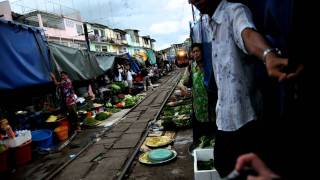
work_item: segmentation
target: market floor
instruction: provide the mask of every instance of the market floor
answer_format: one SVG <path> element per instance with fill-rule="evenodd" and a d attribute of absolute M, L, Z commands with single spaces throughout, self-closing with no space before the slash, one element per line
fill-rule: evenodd
<path fill-rule="evenodd" d="M 189 153 L 188 148 L 192 141 L 192 129 L 186 129 L 188 130 L 178 131 L 173 144 L 172 147 L 178 154 L 176 159 L 168 163 L 155 166 L 150 166 L 139 163 L 137 157 L 131 168 L 130 172 L 126 178 L 132 180 L 150 180 L 148 179 L 157 180 L 169 180 L 173 179 L 180 180 L 189 180 L 193 179 L 194 175 L 193 170 L 193 157 Z"/>

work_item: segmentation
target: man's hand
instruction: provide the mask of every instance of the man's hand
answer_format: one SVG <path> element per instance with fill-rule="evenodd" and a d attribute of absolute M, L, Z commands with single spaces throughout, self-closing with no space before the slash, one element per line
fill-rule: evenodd
<path fill-rule="evenodd" d="M 277 56 L 273 53 L 269 53 L 266 57 L 266 66 L 268 74 L 271 77 L 277 78 L 279 82 L 280 82 L 288 78 L 288 75 L 284 72 L 283 71 L 284 68 L 288 66 L 288 59 L 282 58 L 281 58 Z"/>
<path fill-rule="evenodd" d="M 301 64 L 299 64 L 295 72 L 290 73 L 287 75 L 287 79 L 293 79 L 297 77 L 303 72 L 304 68 L 305 67 Z"/>
<path fill-rule="evenodd" d="M 251 175 L 247 177 L 247 180 L 266 180 L 279 179 L 280 177 L 270 170 L 265 164 L 258 156 L 253 153 L 250 153 L 246 154 L 239 156 L 237 160 L 235 169 L 239 172 L 242 170 L 246 167 L 252 167 L 258 174 L 257 176 L 253 176 Z"/>

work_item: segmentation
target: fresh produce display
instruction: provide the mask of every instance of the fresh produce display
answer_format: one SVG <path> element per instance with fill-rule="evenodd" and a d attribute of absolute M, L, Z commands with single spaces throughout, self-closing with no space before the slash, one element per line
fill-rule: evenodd
<path fill-rule="evenodd" d="M 198 170 L 212 170 L 214 167 L 214 163 L 213 159 L 208 160 L 210 161 L 197 161 L 197 164 Z"/>
<path fill-rule="evenodd" d="M 120 87 L 121 90 L 124 90 L 126 86 L 125 85 L 123 82 L 114 82 L 112 83 Z"/>
<path fill-rule="evenodd" d="M 179 128 L 182 128 L 191 127 L 192 123 L 192 121 L 190 117 L 191 116 L 187 116 L 183 115 L 181 116 L 179 116 L 175 119 L 174 120 L 175 125 Z"/>
<path fill-rule="evenodd" d="M 120 108 L 124 108 L 125 106 L 125 102 L 120 102 L 116 104 L 116 107 Z"/>
<path fill-rule="evenodd" d="M 120 109 L 115 107 L 113 108 L 108 108 L 108 112 L 115 113 L 119 112 L 120 111 L 122 110 Z"/>
<path fill-rule="evenodd" d="M 95 117 L 96 120 L 101 121 L 105 120 L 106 119 L 112 115 L 112 113 L 110 112 L 100 112 L 102 113 L 98 113 Z"/>
<path fill-rule="evenodd" d="M 136 102 L 136 98 L 135 97 L 130 95 L 126 95 L 124 98 L 125 106 L 128 107 L 134 106 Z"/>
<path fill-rule="evenodd" d="M 85 118 L 83 122 L 84 122 L 85 125 L 90 126 L 95 126 L 101 123 L 99 122 L 101 121 L 98 121 L 91 117 L 86 117 L 88 118 Z"/>
<path fill-rule="evenodd" d="M 188 102 L 181 102 L 179 106 L 166 106 L 163 111 L 163 116 L 160 118 L 163 120 L 162 125 L 163 126 L 165 130 L 175 130 L 183 128 L 188 128 L 192 126 L 192 121 L 190 117 L 190 115 L 192 111 L 192 106 L 191 101 L 186 101 Z"/>
<path fill-rule="evenodd" d="M 166 106 L 164 109 L 163 113 L 165 117 L 172 116 L 176 113 L 175 112 L 174 108 Z"/>
<path fill-rule="evenodd" d="M 198 147 L 200 148 L 213 147 L 214 145 L 214 141 L 215 143 L 214 139 L 211 139 L 206 136 L 203 136 L 199 138 L 199 141 L 200 143 Z"/>
<path fill-rule="evenodd" d="M 113 96 L 113 103 L 115 103 L 115 107 L 120 108 L 126 108 L 133 107 L 136 103 L 142 99 L 143 99 L 143 96 L 139 95 L 135 96 L 129 95 L 120 96 L 123 98 L 121 98 L 118 96 Z M 107 103 L 106 106 L 109 107 L 114 107 L 111 103 Z"/>
<path fill-rule="evenodd" d="M 171 143 L 174 140 L 170 137 L 166 136 L 161 136 L 157 137 L 147 137 L 145 141 L 146 142 L 145 144 L 150 147 L 158 147 L 166 145 Z"/>
<path fill-rule="evenodd" d="M 114 94 L 121 92 L 121 87 L 118 85 L 114 83 L 111 85 L 111 89 Z"/>
<path fill-rule="evenodd" d="M 131 107 L 133 106 L 144 97 L 142 96 L 138 96 L 140 95 L 135 96 L 129 95 L 125 95 L 124 99 L 123 100 L 125 103 L 125 107 Z"/>
<path fill-rule="evenodd" d="M 104 105 L 107 107 L 113 107 L 113 105 L 109 102 Z"/>

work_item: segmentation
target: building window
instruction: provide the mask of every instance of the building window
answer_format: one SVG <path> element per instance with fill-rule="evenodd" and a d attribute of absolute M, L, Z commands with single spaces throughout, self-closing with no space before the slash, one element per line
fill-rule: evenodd
<path fill-rule="evenodd" d="M 65 21 L 66 27 L 74 28 L 74 22 L 71 20 L 66 19 Z"/>
<path fill-rule="evenodd" d="M 117 40 L 121 40 L 121 35 L 119 34 L 117 34 Z"/>
<path fill-rule="evenodd" d="M 105 31 L 103 30 L 99 31 L 101 32 L 101 37 L 105 37 Z"/>
<path fill-rule="evenodd" d="M 136 43 L 140 43 L 139 38 L 139 36 L 135 36 Z"/>
<path fill-rule="evenodd" d="M 149 45 L 148 39 L 144 39 L 144 43 L 145 45 Z"/>
<path fill-rule="evenodd" d="M 102 51 L 104 52 L 108 52 L 108 50 L 107 46 L 102 46 Z"/>
<path fill-rule="evenodd" d="M 95 45 L 95 47 L 97 52 L 101 52 L 102 51 L 102 47 L 99 45 Z"/>
<path fill-rule="evenodd" d="M 96 29 L 94 29 L 94 33 L 95 35 L 99 35 L 99 31 Z"/>
<path fill-rule="evenodd" d="M 83 35 L 84 33 L 82 25 L 77 24 L 76 27 L 78 35 Z"/>

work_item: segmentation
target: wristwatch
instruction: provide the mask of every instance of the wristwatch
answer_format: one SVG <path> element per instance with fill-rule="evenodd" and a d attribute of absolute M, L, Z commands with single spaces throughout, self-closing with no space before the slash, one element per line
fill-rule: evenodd
<path fill-rule="evenodd" d="M 273 52 L 278 55 L 281 55 L 281 51 L 277 48 L 266 48 L 263 52 L 263 54 L 262 59 L 264 64 L 266 64 L 266 56 L 271 52 Z"/>

